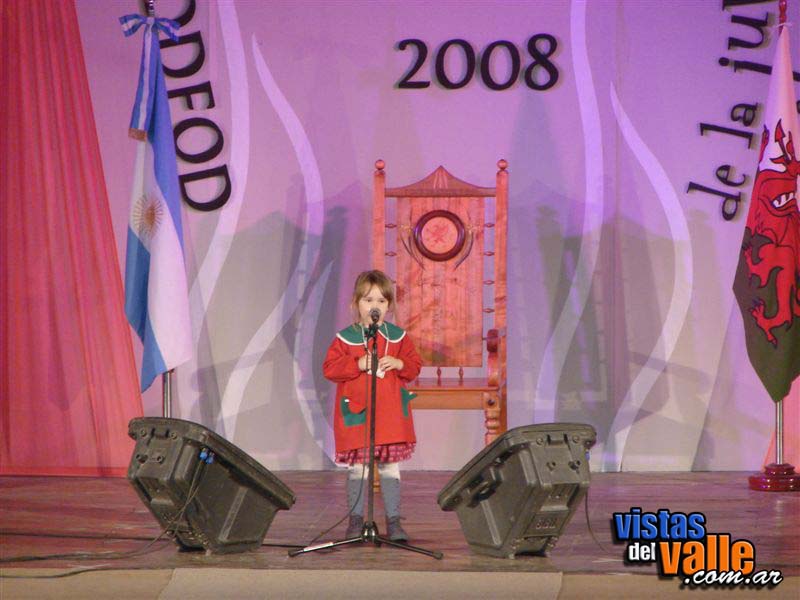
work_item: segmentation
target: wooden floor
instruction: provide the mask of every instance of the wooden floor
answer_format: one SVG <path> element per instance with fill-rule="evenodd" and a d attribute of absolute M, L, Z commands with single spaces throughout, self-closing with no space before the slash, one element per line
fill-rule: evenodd
<path fill-rule="evenodd" d="M 295 494 L 298 500 L 291 510 L 278 513 L 259 551 L 228 555 L 179 552 L 172 541 L 158 542 L 151 552 L 113 562 L 119 569 L 141 568 L 229 567 L 263 569 L 360 569 L 422 571 L 515 571 L 581 573 L 656 573 L 653 566 L 626 566 L 622 559 L 624 546 L 611 543 L 610 519 L 613 512 L 629 510 L 634 505 L 651 512 L 662 508 L 689 513 L 699 511 L 706 515 L 708 532 L 730 533 L 733 539 L 746 539 L 755 543 L 757 569 L 780 569 L 785 576 L 800 574 L 800 493 L 770 493 L 749 491 L 745 473 L 633 473 L 595 474 L 592 479 L 588 501 L 590 524 L 602 547 L 590 535 L 583 506 L 574 515 L 554 549 L 546 557 L 520 556 L 513 560 L 475 555 L 467 546 L 455 513 L 440 511 L 435 498 L 453 474 L 449 472 L 403 472 L 403 513 L 412 544 L 444 552 L 443 561 L 385 546 L 357 545 L 289 558 L 286 549 L 273 544 L 304 544 L 338 520 L 345 513 L 344 472 L 275 472 Z M 140 548 L 160 532 L 156 522 L 124 478 L 2 477 L 0 481 L 0 554 L 4 557 L 87 551 L 126 551 Z M 62 559 L 20 563 L 6 563 L 3 567 L 82 567 L 86 561 Z M 340 539 L 345 531 L 342 524 L 324 539 Z M 382 527 L 382 505 L 376 505 L 376 522 Z"/>

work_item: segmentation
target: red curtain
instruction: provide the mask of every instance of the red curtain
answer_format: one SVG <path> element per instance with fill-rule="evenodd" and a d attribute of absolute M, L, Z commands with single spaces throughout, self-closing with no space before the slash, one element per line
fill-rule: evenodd
<path fill-rule="evenodd" d="M 133 445 L 127 436 L 128 419 L 143 414 L 130 335 L 123 311 L 123 292 L 76 14 L 73 0 L 0 1 L 0 210 L 0 422 L 0 474 L 124 475 Z"/>

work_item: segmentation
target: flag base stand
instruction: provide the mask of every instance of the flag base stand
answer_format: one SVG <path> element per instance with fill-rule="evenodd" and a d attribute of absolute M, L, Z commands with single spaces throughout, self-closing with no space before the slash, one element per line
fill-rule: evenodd
<path fill-rule="evenodd" d="M 800 491 L 800 474 L 795 473 L 795 467 L 788 463 L 771 463 L 766 465 L 763 472 L 749 477 L 749 488 L 758 491 L 774 491 L 778 492 L 795 491 Z"/>

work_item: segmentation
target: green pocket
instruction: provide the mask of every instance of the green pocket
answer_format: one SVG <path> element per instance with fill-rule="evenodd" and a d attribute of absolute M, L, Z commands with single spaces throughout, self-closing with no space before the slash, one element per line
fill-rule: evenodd
<path fill-rule="evenodd" d="M 409 418 L 409 405 L 410 401 L 414 399 L 418 395 L 415 393 L 410 391 L 405 388 L 401 388 L 401 394 L 402 408 L 404 417 Z"/>
<path fill-rule="evenodd" d="M 349 408 L 349 404 L 346 397 L 342 397 L 340 401 L 340 408 L 343 418 L 345 426 L 354 426 L 364 424 L 366 421 L 366 409 L 363 409 L 361 412 L 357 413 L 352 412 Z"/>

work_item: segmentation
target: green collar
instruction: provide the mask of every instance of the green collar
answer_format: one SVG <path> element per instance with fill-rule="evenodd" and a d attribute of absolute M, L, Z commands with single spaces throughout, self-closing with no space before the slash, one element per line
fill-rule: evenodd
<path fill-rule="evenodd" d="M 337 338 L 349 345 L 363 345 L 364 341 L 363 328 L 358 324 L 354 324 L 337 333 Z M 385 338 L 388 342 L 398 342 L 404 337 L 406 332 L 398 326 L 388 322 L 384 322 L 379 329 L 379 334 Z"/>

